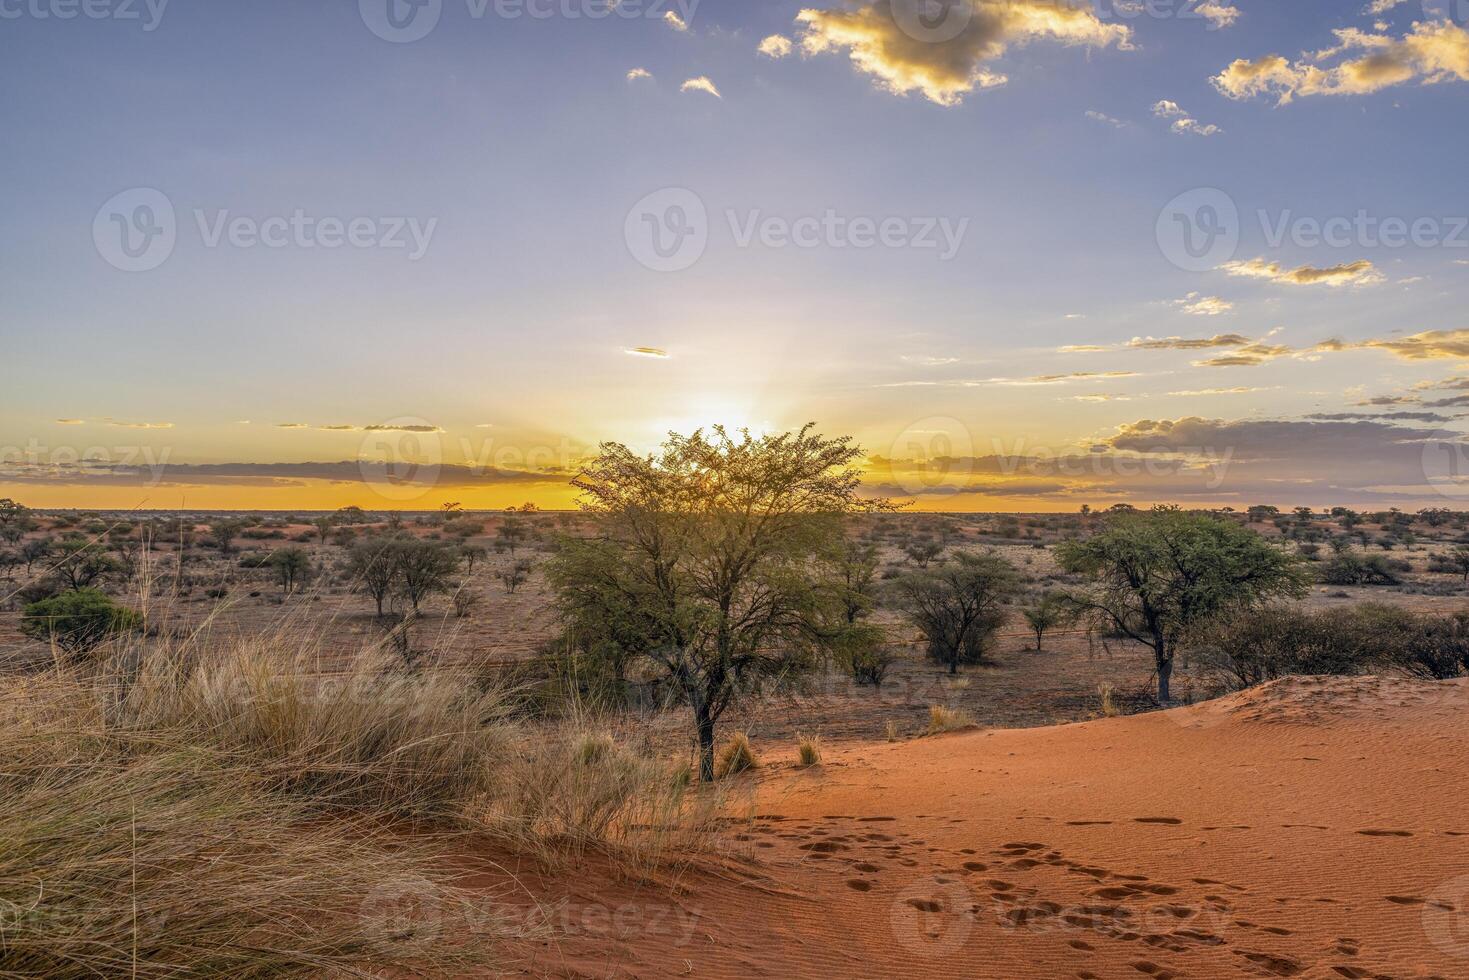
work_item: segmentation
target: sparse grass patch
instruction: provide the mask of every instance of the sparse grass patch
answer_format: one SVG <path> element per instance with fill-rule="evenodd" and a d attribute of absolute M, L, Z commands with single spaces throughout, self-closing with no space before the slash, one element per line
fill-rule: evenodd
<path fill-rule="evenodd" d="M 758 767 L 759 763 L 747 735 L 742 732 L 736 732 L 730 736 L 721 750 L 716 760 L 715 774 L 718 779 L 732 776 Z"/>
<path fill-rule="evenodd" d="M 1100 709 L 1103 717 L 1116 717 L 1121 713 L 1114 700 L 1114 687 L 1109 683 L 1104 683 L 1099 686 L 1098 691 L 1100 698 Z"/>
<path fill-rule="evenodd" d="M 821 765 L 822 760 L 822 749 L 820 737 L 816 735 L 797 735 L 798 767 L 807 768 Z"/>
<path fill-rule="evenodd" d="M 939 705 L 935 705 L 930 707 L 929 720 L 926 734 L 932 735 L 972 727 L 977 724 L 974 718 L 964 711 Z"/>

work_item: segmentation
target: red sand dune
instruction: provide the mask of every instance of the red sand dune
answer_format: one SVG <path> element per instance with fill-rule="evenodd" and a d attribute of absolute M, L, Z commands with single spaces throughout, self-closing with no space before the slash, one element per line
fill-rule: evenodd
<path fill-rule="evenodd" d="M 751 874 L 685 874 L 679 893 L 619 885 L 582 873 L 557 888 L 542 880 L 546 899 L 567 901 L 554 918 L 566 935 L 554 944 L 527 944 L 527 974 L 587 977 L 974 977 L 995 978 L 1278 977 L 1469 977 L 1469 680 L 1438 683 L 1376 678 L 1291 678 L 1199 707 L 1050 728 L 960 733 L 902 743 L 830 747 L 820 770 L 800 771 L 777 759 L 757 779 Z"/>

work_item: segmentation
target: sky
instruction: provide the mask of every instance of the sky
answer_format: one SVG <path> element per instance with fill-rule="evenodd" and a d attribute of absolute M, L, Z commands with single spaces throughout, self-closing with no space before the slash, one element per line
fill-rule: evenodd
<path fill-rule="evenodd" d="M 0 0 L 0 196 L 0 493 L 36 507 L 286 509 L 572 505 L 568 479 L 604 439 L 651 451 L 667 433 L 720 423 L 765 434 L 815 424 L 863 446 L 868 487 L 924 510 L 1057 510 L 1174 501 L 1193 506 L 1456 507 L 1469 493 L 1469 196 L 1463 180 L 1469 149 L 1469 0 L 826 0 L 620 0 L 255 0 Z"/>

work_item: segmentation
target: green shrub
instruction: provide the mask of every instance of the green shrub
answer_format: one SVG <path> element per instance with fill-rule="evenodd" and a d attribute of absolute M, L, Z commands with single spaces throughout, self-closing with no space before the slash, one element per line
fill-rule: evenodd
<path fill-rule="evenodd" d="M 91 588 L 82 588 L 30 603 L 24 607 L 20 629 L 25 635 L 53 644 L 63 652 L 68 660 L 79 661 L 110 636 L 141 629 L 142 617 L 135 611 L 115 603 L 101 591 Z"/>

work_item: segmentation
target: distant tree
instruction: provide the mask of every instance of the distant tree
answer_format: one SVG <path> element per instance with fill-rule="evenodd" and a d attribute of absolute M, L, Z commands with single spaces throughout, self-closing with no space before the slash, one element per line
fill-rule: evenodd
<path fill-rule="evenodd" d="M 291 547 L 275 551 L 267 558 L 267 563 L 274 571 L 283 593 L 288 595 L 294 592 L 309 576 L 311 569 L 311 561 L 306 552 L 299 548 Z"/>
<path fill-rule="evenodd" d="M 355 525 L 368 523 L 368 517 L 360 506 L 350 505 L 338 509 L 334 515 L 338 523 L 345 525 Z"/>
<path fill-rule="evenodd" d="M 398 590 L 411 605 L 415 614 L 419 611 L 420 605 L 430 594 L 447 590 L 460 559 L 456 551 L 438 542 L 403 539 L 398 542 Z"/>
<path fill-rule="evenodd" d="M 1036 638 L 1036 651 L 1041 652 L 1043 637 L 1046 632 L 1065 623 L 1072 608 L 1070 603 L 1062 596 L 1052 592 L 1045 592 L 1037 603 L 1022 610 L 1022 614 Z"/>
<path fill-rule="evenodd" d="M 897 581 L 896 588 L 900 607 L 926 640 L 930 656 L 956 674 L 961 663 L 976 663 L 982 661 L 1004 619 L 1003 605 L 1015 589 L 1016 575 L 1012 565 L 993 551 L 976 554 L 957 552 L 948 561 L 931 569 L 908 574 Z"/>
<path fill-rule="evenodd" d="M 458 552 L 465 564 L 466 574 L 472 574 L 476 562 L 483 559 L 488 555 L 484 546 L 467 544 L 459 545 Z"/>
<path fill-rule="evenodd" d="M 38 537 L 29 539 L 21 543 L 17 553 L 25 568 L 25 574 L 29 576 L 35 563 L 39 561 L 43 561 L 51 556 L 55 547 L 54 539 L 47 537 Z"/>
<path fill-rule="evenodd" d="M 528 559 L 520 559 L 515 561 L 507 568 L 499 572 L 497 576 L 509 594 L 514 594 L 520 585 L 527 580 L 533 567 L 532 562 Z"/>
<path fill-rule="evenodd" d="M 2 549 L 0 553 L 0 574 L 8 581 L 13 580 L 15 568 L 22 564 L 22 560 L 17 551 L 10 549 Z"/>
<path fill-rule="evenodd" d="M 390 536 L 370 536 L 354 540 L 348 548 L 345 569 L 347 576 L 357 589 L 367 594 L 375 601 L 377 614 L 380 619 L 385 613 L 384 605 L 394 593 L 400 572 L 399 556 L 401 539 Z"/>
<path fill-rule="evenodd" d="M 1455 546 L 1443 557 L 1446 564 L 1462 574 L 1465 583 L 1469 585 L 1469 545 L 1460 544 Z"/>
<path fill-rule="evenodd" d="M 510 508 L 502 519 L 496 531 L 500 544 L 514 556 L 517 548 L 526 540 L 527 530 L 514 507 Z"/>
<path fill-rule="evenodd" d="M 83 538 L 77 537 L 64 540 L 58 548 L 58 559 L 52 570 L 75 592 L 89 587 L 100 580 L 121 570 L 119 563 L 102 549 L 101 545 Z"/>
<path fill-rule="evenodd" d="M 234 539 L 239 535 L 243 528 L 243 522 L 236 519 L 221 519 L 209 524 L 210 537 L 221 555 L 230 555 L 234 549 Z"/>
<path fill-rule="evenodd" d="M 931 539 L 925 539 L 910 543 L 904 547 L 904 551 L 908 558 L 920 568 L 925 568 L 942 554 L 944 547 L 941 543 Z"/>
<path fill-rule="evenodd" d="M 30 509 L 10 498 L 0 498 L 0 539 L 12 542 L 18 541 L 23 534 L 35 526 Z"/>
<path fill-rule="evenodd" d="M 334 515 L 326 515 L 315 518 L 310 522 L 316 529 L 320 545 L 325 546 L 329 536 L 337 524 L 338 518 Z"/>
<path fill-rule="evenodd" d="M 1161 703 L 1170 702 L 1170 681 L 1176 649 L 1188 632 L 1224 612 L 1257 606 L 1277 597 L 1305 595 L 1310 578 L 1298 557 L 1270 544 L 1256 533 L 1228 519 L 1161 506 L 1149 512 L 1113 516 L 1103 531 L 1085 540 L 1064 542 L 1057 549 L 1057 559 L 1066 571 L 1091 576 L 1094 588 L 1068 597 L 1081 609 L 1099 617 L 1110 627 L 1153 650 Z"/>

